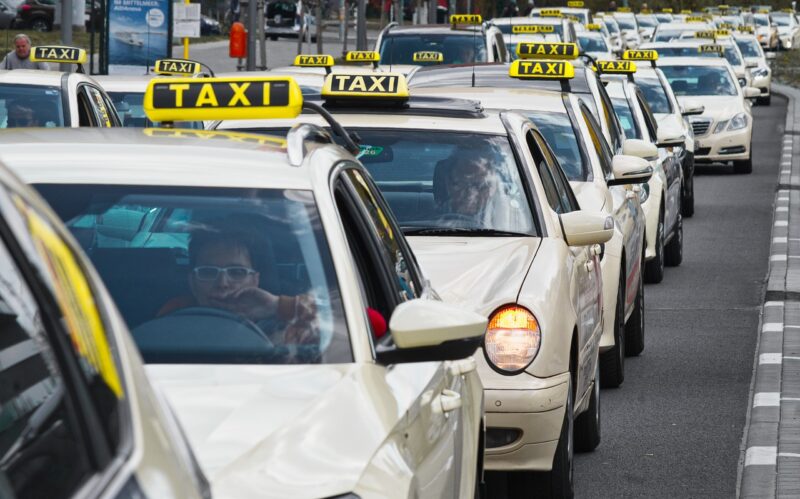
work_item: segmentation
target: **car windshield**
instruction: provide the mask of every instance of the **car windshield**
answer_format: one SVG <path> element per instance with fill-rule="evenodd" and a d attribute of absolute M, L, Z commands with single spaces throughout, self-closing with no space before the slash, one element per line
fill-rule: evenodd
<path fill-rule="evenodd" d="M 605 24 L 610 33 L 619 33 L 619 27 L 617 23 L 616 23 L 612 20 L 604 20 L 604 24 Z"/>
<path fill-rule="evenodd" d="M 65 127 L 60 88 L 55 87 L 13 84 L 0 84 L 0 128 L 29 127 Z"/>
<path fill-rule="evenodd" d="M 622 126 L 625 134 L 626 139 L 642 139 L 641 133 L 636 123 L 631 109 L 626 98 L 612 98 L 612 104 Z"/>
<path fill-rule="evenodd" d="M 561 23 L 557 24 L 551 24 L 541 25 L 537 24 L 535 19 L 531 19 L 531 22 L 520 22 L 512 24 L 504 24 L 496 25 L 501 32 L 506 35 L 513 34 L 513 26 L 547 26 L 548 33 L 543 33 L 544 36 L 550 37 L 555 41 L 553 37 L 557 36 L 558 41 L 562 39 L 563 31 L 563 26 Z M 527 32 L 524 36 L 531 36 Z M 553 28 L 552 32 L 549 31 L 550 27 Z"/>
<path fill-rule="evenodd" d="M 475 35 L 462 33 L 463 34 L 440 34 L 388 35 L 383 37 L 380 49 L 380 59 L 382 64 L 399 64 L 420 65 L 413 61 L 413 54 L 422 51 L 434 51 L 443 53 L 443 64 L 457 64 L 479 62 L 487 62 L 487 56 L 484 36 L 479 33 Z"/>
<path fill-rule="evenodd" d="M 739 53 L 733 45 L 725 45 L 723 54 L 726 60 L 733 66 L 740 66 L 744 64 L 741 57 L 740 57 Z"/>
<path fill-rule="evenodd" d="M 637 16 L 637 21 L 640 27 L 644 27 L 648 28 L 652 27 L 656 27 L 659 23 L 655 17 L 649 16 Z"/>
<path fill-rule="evenodd" d="M 672 22 L 672 15 L 670 14 L 655 14 L 656 19 L 661 23 L 667 23 Z"/>
<path fill-rule="evenodd" d="M 777 25 L 780 26 L 789 26 L 790 24 L 790 19 L 789 15 L 781 15 L 773 14 L 772 17 L 772 22 Z"/>
<path fill-rule="evenodd" d="M 578 142 L 578 136 L 570 121 L 569 116 L 565 113 L 538 112 L 534 114 L 529 114 L 528 118 L 535 124 L 556 156 L 562 169 L 570 181 L 586 181 L 589 177 L 589 168 L 585 155 Z"/>
<path fill-rule="evenodd" d="M 732 96 L 738 93 L 736 84 L 725 67 L 703 66 L 660 66 L 666 76 L 676 96 L 700 96 L 704 95 L 715 96 Z"/>
<path fill-rule="evenodd" d="M 264 364 L 352 362 L 352 355 L 336 276 L 313 195 L 303 190 L 128 186 L 119 185 L 41 184 L 36 187 L 64 221 L 92 261 L 126 321 L 146 362 L 184 364 Z"/>
<path fill-rule="evenodd" d="M 621 29 L 630 30 L 636 30 L 636 24 L 633 18 L 627 17 L 615 17 L 616 20 Z"/>
<path fill-rule="evenodd" d="M 124 127 L 157 127 L 161 125 L 157 122 L 152 122 L 146 117 L 143 106 L 144 92 L 107 92 L 114 105 Z M 185 128 L 203 130 L 204 126 L 202 121 L 196 121 L 190 122 L 175 122 L 174 126 L 177 128 Z"/>
<path fill-rule="evenodd" d="M 678 57 L 719 57 L 718 53 L 710 52 L 700 52 L 698 46 L 666 46 L 657 48 L 659 58 Z M 730 64 L 735 65 L 741 65 L 742 61 L 733 45 L 728 45 L 724 47 L 724 55 Z"/>
<path fill-rule="evenodd" d="M 582 52 L 608 52 L 609 50 L 607 45 L 603 36 L 596 35 L 578 34 L 578 43 Z"/>
<path fill-rule="evenodd" d="M 744 57 L 761 57 L 760 46 L 757 40 L 753 39 L 737 39 L 736 42 L 738 46 Z"/>
<path fill-rule="evenodd" d="M 673 112 L 672 106 L 664 88 L 663 87 L 660 80 L 656 78 L 636 78 L 636 83 L 642 91 L 646 100 L 650 106 L 653 113 L 658 114 L 669 114 Z"/>
<path fill-rule="evenodd" d="M 759 26 L 769 26 L 770 22 L 769 23 L 769 18 L 766 16 L 754 16 L 754 20 L 756 25 Z"/>
<path fill-rule="evenodd" d="M 472 233 L 478 235 L 492 232 L 513 234 L 536 235 L 537 231 L 516 160 L 506 136 L 488 135 L 464 132 L 398 129 L 384 130 L 369 128 L 354 128 L 360 139 L 361 154 L 359 158 L 372 175 L 404 230 L 411 234 L 423 232 L 458 235 Z"/>

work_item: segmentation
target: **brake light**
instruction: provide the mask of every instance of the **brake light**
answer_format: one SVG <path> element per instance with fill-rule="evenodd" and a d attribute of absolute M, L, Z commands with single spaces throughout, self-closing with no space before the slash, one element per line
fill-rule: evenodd
<path fill-rule="evenodd" d="M 23 4 L 20 6 L 20 10 L 24 12 L 29 11 L 31 8 L 31 6 L 27 4 Z"/>

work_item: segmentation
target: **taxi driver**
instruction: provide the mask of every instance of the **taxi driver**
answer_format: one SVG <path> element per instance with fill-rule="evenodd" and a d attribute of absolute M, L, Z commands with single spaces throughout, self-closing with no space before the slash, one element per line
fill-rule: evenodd
<path fill-rule="evenodd" d="M 434 175 L 435 193 L 436 202 L 445 218 L 457 217 L 474 221 L 481 226 L 485 225 L 485 219 L 489 212 L 489 208 L 499 189 L 499 180 L 487 157 L 464 151 L 460 151 L 438 164 Z"/>

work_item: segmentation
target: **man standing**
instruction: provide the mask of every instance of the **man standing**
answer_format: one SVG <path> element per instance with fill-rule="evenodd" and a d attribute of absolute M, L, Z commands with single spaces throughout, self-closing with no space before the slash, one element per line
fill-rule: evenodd
<path fill-rule="evenodd" d="M 30 60 L 31 40 L 26 34 L 17 34 L 14 38 L 14 51 L 8 53 L 0 64 L 0 69 L 8 70 L 21 69 L 32 69 L 49 70 L 49 64 L 42 62 L 34 62 Z"/>

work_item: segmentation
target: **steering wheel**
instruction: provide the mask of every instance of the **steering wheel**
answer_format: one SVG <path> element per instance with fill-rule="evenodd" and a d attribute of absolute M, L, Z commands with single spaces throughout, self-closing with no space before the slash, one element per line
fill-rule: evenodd
<path fill-rule="evenodd" d="M 270 340 L 266 333 L 252 321 L 244 317 L 223 309 L 210 307 L 194 306 L 179 309 L 167 315 L 178 316 L 211 317 L 233 321 L 243 325 L 254 332 L 266 342 L 269 347 L 275 347 L 274 341 Z"/>

